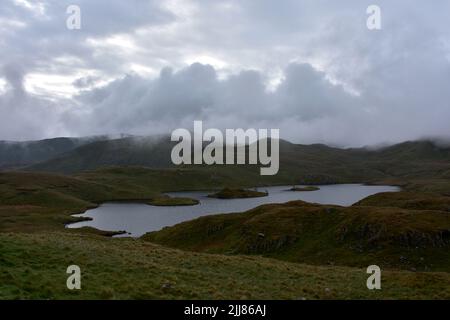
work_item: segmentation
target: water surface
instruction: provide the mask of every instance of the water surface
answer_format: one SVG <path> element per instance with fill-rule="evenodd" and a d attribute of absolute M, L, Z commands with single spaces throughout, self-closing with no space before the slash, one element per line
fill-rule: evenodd
<path fill-rule="evenodd" d="M 366 197 L 381 192 L 394 192 L 400 189 L 392 186 L 370 186 L 357 184 L 322 185 L 318 191 L 300 192 L 287 191 L 292 186 L 282 186 L 258 188 L 259 191 L 268 191 L 269 195 L 265 197 L 242 199 L 218 199 L 206 197 L 212 192 L 178 192 L 168 193 L 169 196 L 194 198 L 200 201 L 199 205 L 187 206 L 159 207 L 136 203 L 106 203 L 96 208 L 77 216 L 94 218 L 93 220 L 80 222 L 68 225 L 69 228 L 78 228 L 88 226 L 107 231 L 127 231 L 129 236 L 138 237 L 148 232 L 160 230 L 164 227 L 173 225 L 202 216 L 221 213 L 243 212 L 263 204 L 274 203 L 282 203 L 294 200 L 301 200 L 314 203 L 349 206 Z"/>

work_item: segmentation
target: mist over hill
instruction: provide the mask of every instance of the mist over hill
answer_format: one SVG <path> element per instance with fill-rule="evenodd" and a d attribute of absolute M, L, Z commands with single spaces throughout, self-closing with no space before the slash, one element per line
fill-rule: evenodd
<path fill-rule="evenodd" d="M 167 140 L 160 137 L 125 137 L 127 138 L 99 140 L 89 143 L 60 154 L 48 160 L 26 167 L 25 170 L 64 173 L 71 173 L 97 169 L 98 168 L 110 166 L 142 166 L 154 168 L 166 168 L 171 166 L 170 154 L 172 146 Z"/>
<path fill-rule="evenodd" d="M 58 155 L 74 149 L 88 142 L 87 140 L 74 138 L 54 138 L 56 139 L 51 139 L 36 141 L 19 142 L 5 141 L 0 141 L 0 168 L 8 168 L 24 166 L 48 160 Z"/>
<path fill-rule="evenodd" d="M 321 144 L 305 145 L 295 144 L 280 139 L 280 170 L 276 176 L 263 178 L 258 176 L 260 165 L 232 165 L 220 166 L 194 165 L 198 169 L 208 169 L 219 175 L 225 172 L 230 175 L 239 174 L 252 176 L 251 180 L 260 183 L 294 183 L 317 184 L 364 182 L 391 180 L 397 178 L 443 178 L 450 177 L 450 146 L 429 140 L 406 142 L 381 148 L 356 148 L 342 149 Z M 155 136 L 149 137 L 127 136 L 116 138 L 103 136 L 92 138 L 59 138 L 28 142 L 0 142 L 0 165 L 3 170 L 16 170 L 74 174 L 109 167 L 144 167 L 156 169 L 174 168 L 171 158 L 171 151 L 176 142 L 170 141 L 170 136 Z"/>

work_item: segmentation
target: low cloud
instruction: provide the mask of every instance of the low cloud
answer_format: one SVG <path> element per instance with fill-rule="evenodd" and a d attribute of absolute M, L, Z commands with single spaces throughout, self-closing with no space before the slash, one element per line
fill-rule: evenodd
<path fill-rule="evenodd" d="M 279 128 L 282 137 L 300 143 L 325 143 L 343 146 L 371 145 L 430 137 L 450 137 L 450 99 L 450 34 L 446 14 L 450 9 L 449 1 L 421 2 L 416 4 L 403 0 L 393 2 L 380 0 L 378 4 L 382 9 L 382 31 L 369 31 L 365 26 L 367 1 L 352 0 L 345 3 L 322 0 L 312 2 L 291 0 L 280 3 L 268 0 L 202 2 L 195 0 L 148 1 L 144 2 L 36 0 L 32 6 L 17 5 L 17 1 L 9 0 L 0 4 L 0 139 L 14 140 L 35 139 L 66 135 L 74 136 L 125 133 L 146 135 L 166 133 L 177 127 L 191 128 L 193 120 L 203 120 L 207 126 L 222 128 Z M 70 4 L 79 4 L 83 14 L 82 30 L 72 32 L 65 28 L 65 8 Z"/>
<path fill-rule="evenodd" d="M 431 114 L 424 106 L 426 99 L 435 100 L 437 94 L 441 100 L 444 94 L 421 86 L 413 87 L 411 81 L 394 87 L 399 91 L 390 96 L 392 82 L 384 79 L 382 91 L 374 97 L 374 91 L 366 88 L 358 94 L 348 91 L 341 85 L 332 83 L 323 72 L 317 70 L 308 64 L 292 64 L 287 67 L 282 81 L 275 90 L 271 91 L 264 85 L 264 75 L 256 71 L 244 71 L 224 79 L 219 78 L 214 68 L 208 65 L 194 64 L 176 72 L 165 68 L 157 79 L 148 80 L 135 76 L 128 76 L 100 89 L 87 92 L 77 97 L 85 112 L 77 119 L 67 116 L 67 127 L 82 131 L 86 134 L 116 133 L 123 132 L 139 134 L 163 133 L 179 127 L 191 128 L 193 120 L 203 120 L 208 126 L 220 128 L 250 127 L 279 128 L 283 137 L 293 141 L 307 143 L 322 142 L 345 146 L 351 146 L 401 141 L 429 136 L 445 136 L 450 134 L 445 122 L 450 116 L 450 109 L 445 105 L 433 105 Z M 437 75 L 433 73 L 427 81 L 433 81 Z M 402 99 L 397 98 L 402 95 L 407 95 Z"/>

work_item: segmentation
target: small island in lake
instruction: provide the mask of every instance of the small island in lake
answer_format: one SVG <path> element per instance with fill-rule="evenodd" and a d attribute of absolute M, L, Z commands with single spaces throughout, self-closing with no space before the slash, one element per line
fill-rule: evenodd
<path fill-rule="evenodd" d="M 303 192 L 316 191 L 321 189 L 318 187 L 313 186 L 299 187 L 298 187 L 295 186 L 288 190 L 291 191 L 299 192 Z"/>
<path fill-rule="evenodd" d="M 158 206 L 190 206 L 199 204 L 199 201 L 196 199 L 181 197 L 173 197 L 165 196 L 163 197 L 151 199 L 148 203 L 149 205 Z"/>
<path fill-rule="evenodd" d="M 260 197 L 264 197 L 268 195 L 268 193 L 266 192 L 261 192 L 252 190 L 242 189 L 237 189 L 225 188 L 220 191 L 209 195 L 207 196 L 211 198 L 228 199 L 249 198 Z"/>

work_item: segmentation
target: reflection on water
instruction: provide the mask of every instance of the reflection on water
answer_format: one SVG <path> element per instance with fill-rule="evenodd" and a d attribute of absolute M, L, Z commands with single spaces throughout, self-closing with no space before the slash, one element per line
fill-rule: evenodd
<path fill-rule="evenodd" d="M 94 218 L 93 220 L 76 223 L 66 226 L 70 228 L 77 228 L 88 226 L 103 230 L 111 231 L 124 230 L 134 237 L 141 236 L 147 232 L 154 231 L 202 216 L 221 213 L 242 212 L 263 204 L 274 203 L 282 203 L 294 200 L 301 200 L 314 203 L 348 206 L 370 195 L 382 192 L 394 192 L 400 189 L 392 186 L 369 186 L 357 184 L 344 184 L 342 185 L 332 185 L 320 186 L 320 190 L 308 192 L 297 192 L 287 191 L 292 186 L 263 187 L 258 190 L 270 192 L 267 197 L 242 199 L 224 199 L 207 198 L 208 192 L 179 192 L 167 193 L 171 196 L 194 198 L 200 200 L 200 205 L 190 206 L 160 207 L 134 203 L 106 203 L 95 209 L 90 210 L 78 216 Z"/>

